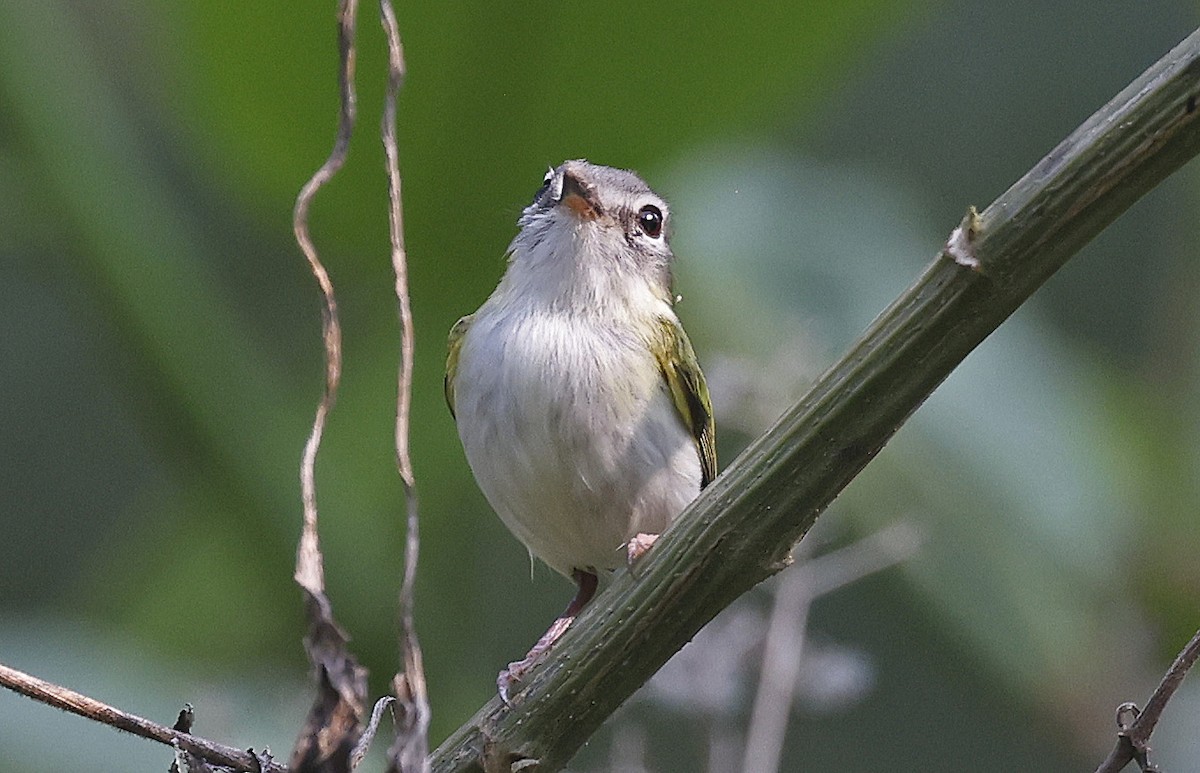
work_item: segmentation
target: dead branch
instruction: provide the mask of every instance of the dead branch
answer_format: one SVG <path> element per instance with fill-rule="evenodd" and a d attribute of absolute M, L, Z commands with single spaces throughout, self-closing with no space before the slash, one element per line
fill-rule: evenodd
<path fill-rule="evenodd" d="M 287 769 L 274 763 L 264 768 L 260 767 L 262 760 L 252 751 L 245 751 L 222 745 L 123 711 L 110 705 L 4 665 L 0 664 L 0 685 L 42 703 L 150 740 L 174 747 L 204 760 L 233 770 L 251 773 L 286 773 Z"/>
<path fill-rule="evenodd" d="M 1134 703 L 1125 703 L 1117 708 L 1118 731 L 1116 745 L 1097 769 L 1095 773 L 1116 773 L 1121 770 L 1131 761 L 1137 761 L 1142 771 L 1158 771 L 1149 759 L 1149 741 L 1165 707 L 1185 677 L 1200 655 L 1200 631 L 1198 631 L 1178 655 L 1151 696 L 1144 710 L 1139 710 Z"/>
<path fill-rule="evenodd" d="M 368 675 L 348 650 L 348 637 L 334 620 L 331 604 L 325 593 L 323 562 L 319 542 L 315 479 L 315 463 L 327 417 L 335 403 L 342 365 L 340 328 L 333 284 L 315 249 L 308 231 L 308 211 L 315 194 L 345 164 L 356 117 L 354 76 L 356 56 L 355 41 L 357 0 L 340 0 L 338 14 L 340 67 L 339 71 L 340 101 L 339 120 L 333 149 L 325 162 L 299 192 L 294 212 L 294 233 L 320 288 L 323 301 L 322 327 L 326 368 L 325 386 L 303 454 L 300 473 L 304 514 L 303 530 L 298 549 L 294 578 L 304 594 L 308 628 L 304 641 L 319 692 L 292 751 L 290 766 L 295 771 L 333 771 L 349 773 L 353 754 L 361 739 Z"/>
<path fill-rule="evenodd" d="M 380 0 L 380 12 L 388 49 L 388 76 L 381 130 L 389 185 L 389 225 L 392 261 L 401 334 L 400 359 L 397 380 L 397 399 L 395 433 L 396 464 L 404 487 L 406 507 L 406 538 L 404 575 L 399 598 L 400 622 L 400 653 L 404 670 L 393 679 L 393 689 L 400 706 L 396 741 L 389 751 L 389 770 L 399 773 L 417 773 L 429 770 L 428 733 L 430 714 L 422 656 L 414 621 L 415 585 L 419 551 L 419 522 L 415 481 L 409 448 L 411 395 L 413 375 L 414 335 L 407 274 L 407 254 L 404 240 L 401 178 L 399 167 L 396 121 L 397 100 L 406 72 L 398 24 L 391 0 Z"/>

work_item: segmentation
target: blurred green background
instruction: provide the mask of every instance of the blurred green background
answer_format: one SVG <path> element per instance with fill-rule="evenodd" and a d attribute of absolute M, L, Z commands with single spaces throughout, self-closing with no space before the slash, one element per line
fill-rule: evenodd
<path fill-rule="evenodd" d="M 297 466 L 321 383 L 318 294 L 290 234 L 294 194 L 329 151 L 336 119 L 335 4 L 21 0 L 0 8 L 0 661 L 169 724 L 184 701 L 197 705 L 197 733 L 285 756 L 308 703 L 298 597 L 289 577 L 300 518 Z M 986 205 L 1088 115 L 1197 26 L 1195 3 L 998 2 L 655 3 L 539 4 L 523 8 L 474 0 L 398 7 L 410 71 L 399 114 L 417 349 L 413 442 L 424 523 L 417 614 L 439 741 L 493 692 L 495 671 L 526 649 L 571 595 L 569 584 L 529 562 L 474 488 L 440 392 L 445 332 L 495 286 L 516 218 L 549 165 L 574 156 L 637 169 L 674 204 L 680 311 L 713 384 L 723 467 L 919 273 L 970 204 Z M 807 549 L 818 554 L 900 521 L 921 537 L 915 557 L 817 601 L 811 613 L 781 769 L 1091 770 L 1109 748 L 1116 703 L 1145 699 L 1172 656 L 1200 623 L 1200 289 L 1197 167 L 1193 163 L 1135 206 L 974 353 L 823 518 Z M 337 612 L 381 695 L 395 667 L 395 599 L 402 567 L 402 505 L 391 449 L 397 332 L 387 251 L 385 185 L 377 134 L 384 70 L 375 6 L 360 9 L 360 121 L 348 168 L 316 199 L 311 226 L 340 293 L 346 360 L 343 387 L 317 469 L 328 582 Z M 717 740 L 738 759 L 773 582 L 731 610 L 684 652 L 701 670 L 672 669 L 616 716 L 573 763 L 573 770 L 722 770 Z M 130 770 L 166 768 L 167 751 L 0 692 L 0 771 L 60 770 L 102 759 Z M 1165 770 L 1200 768 L 1200 679 L 1177 695 L 1153 743 Z"/>

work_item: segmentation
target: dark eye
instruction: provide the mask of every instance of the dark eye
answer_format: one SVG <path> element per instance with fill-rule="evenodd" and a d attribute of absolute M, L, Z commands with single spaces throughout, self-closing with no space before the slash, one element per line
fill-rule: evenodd
<path fill-rule="evenodd" d="M 652 238 L 657 238 L 661 235 L 663 226 L 663 216 L 661 210 L 657 207 L 653 205 L 646 205 L 640 209 L 637 218 L 638 224 L 643 233 Z"/>

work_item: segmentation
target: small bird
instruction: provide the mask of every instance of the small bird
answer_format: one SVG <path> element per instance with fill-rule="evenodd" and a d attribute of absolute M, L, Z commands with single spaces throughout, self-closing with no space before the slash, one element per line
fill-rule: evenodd
<path fill-rule="evenodd" d="M 519 231 L 507 250 L 507 270 L 493 293 L 476 312 L 457 321 L 450 333 L 444 390 L 470 467 L 489 504 L 530 553 L 575 582 L 579 590 L 572 602 L 523 660 L 509 664 L 496 679 L 502 699 L 552 645 L 596 592 L 599 577 L 634 561 L 716 475 L 715 430 L 708 389 L 691 344 L 673 308 L 669 207 L 633 172 L 572 160 L 548 171 L 533 200 L 518 219 Z"/>

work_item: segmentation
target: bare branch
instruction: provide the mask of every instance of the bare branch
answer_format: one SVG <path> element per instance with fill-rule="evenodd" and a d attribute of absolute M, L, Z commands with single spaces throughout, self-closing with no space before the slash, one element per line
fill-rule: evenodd
<path fill-rule="evenodd" d="M 1152 695 L 1145 708 L 1137 717 L 1129 733 L 1135 745 L 1144 745 L 1149 739 L 1166 705 L 1200 655 L 1200 631 L 1198 631 L 1179 654 Z"/>
<path fill-rule="evenodd" d="M 808 587 L 811 576 L 793 569 L 784 576 L 776 589 L 766 634 L 758 683 L 748 725 L 741 770 L 774 773 L 778 771 L 795 693 L 796 682 L 805 649 L 809 614 L 814 597 Z"/>
<path fill-rule="evenodd" d="M 795 695 L 795 686 L 804 653 L 808 615 L 813 600 L 869 575 L 900 563 L 914 555 L 920 545 L 919 534 L 911 524 L 898 522 L 840 549 L 803 561 L 788 571 L 776 589 L 766 637 L 758 685 L 748 727 L 742 770 L 772 773 L 779 770 L 788 721 Z"/>
<path fill-rule="evenodd" d="M 839 549 L 811 558 L 797 565 L 791 572 L 801 576 L 804 582 L 798 586 L 812 599 L 826 595 L 870 575 L 901 563 L 914 556 L 921 547 L 922 536 L 916 526 L 906 521 L 898 521 Z"/>
<path fill-rule="evenodd" d="M 388 45 L 388 77 L 381 131 L 389 185 L 391 255 L 401 332 L 400 360 L 398 373 L 395 442 L 397 468 L 404 486 L 406 509 L 405 571 L 399 598 L 400 614 L 400 644 L 403 672 L 395 676 L 393 688 L 402 710 L 396 740 L 389 753 L 391 770 L 409 773 L 429 770 L 428 731 L 430 715 L 422 656 L 414 622 L 415 584 L 419 552 L 419 521 L 415 480 L 410 453 L 410 414 L 414 351 L 414 336 L 407 275 L 407 254 L 404 240 L 402 198 L 396 126 L 397 97 L 406 73 L 402 44 L 395 12 L 390 0 L 380 0 L 380 14 Z"/>
<path fill-rule="evenodd" d="M 351 769 L 356 769 L 366 755 L 374 739 L 385 711 L 393 706 L 395 699 L 390 696 L 384 696 L 377 700 L 373 708 L 370 719 L 358 743 L 351 753 Z"/>
<path fill-rule="evenodd" d="M 339 119 L 334 145 L 329 157 L 299 192 L 294 212 L 294 233 L 322 292 L 323 305 L 322 325 L 326 368 L 325 386 L 303 454 L 300 472 L 304 518 L 294 577 L 304 593 L 308 627 L 304 642 L 319 691 L 292 752 L 290 767 L 297 771 L 317 770 L 350 771 L 352 754 L 361 736 L 366 690 L 366 672 L 349 653 L 347 636 L 336 623 L 325 591 L 323 564 L 319 541 L 315 478 L 315 463 L 327 417 L 335 403 L 342 368 L 341 335 L 335 295 L 329 275 L 319 258 L 308 231 L 308 212 L 315 194 L 345 164 L 356 117 L 356 99 L 354 81 L 356 55 L 355 40 L 357 0 L 340 0 L 338 13 L 340 66 L 339 73 L 340 98 Z"/>
<path fill-rule="evenodd" d="M 144 738 L 177 748 L 208 762 L 235 770 L 259 773 L 261 761 L 254 753 L 227 747 L 123 711 L 110 705 L 4 665 L 0 664 L 0 685 L 45 704 Z M 286 773 L 286 768 L 272 762 L 268 767 L 261 768 L 262 773 Z"/>
<path fill-rule="evenodd" d="M 335 403 L 342 365 L 341 338 L 336 299 L 330 276 L 319 258 L 309 232 L 308 215 L 311 203 L 319 189 L 329 181 L 345 163 L 356 118 L 356 95 L 354 81 L 356 54 L 354 43 L 357 0 L 340 0 L 338 17 L 341 66 L 339 71 L 340 111 L 334 146 L 327 159 L 302 188 L 297 198 L 293 215 L 294 235 L 320 287 L 323 303 L 322 329 L 325 352 L 326 377 L 324 390 L 302 458 L 301 481 L 304 512 L 304 528 L 298 554 L 295 581 L 312 593 L 324 593 L 323 567 L 319 551 L 315 481 L 315 461 L 328 414 Z"/>
<path fill-rule="evenodd" d="M 1116 773 L 1121 770 L 1130 762 L 1136 760 L 1143 771 L 1157 770 L 1147 759 L 1150 751 L 1149 740 L 1167 704 L 1191 668 L 1200 656 L 1200 630 L 1192 638 L 1178 655 L 1151 696 L 1144 710 L 1139 711 L 1136 705 L 1131 703 L 1122 704 L 1117 710 L 1118 736 L 1116 744 L 1108 756 L 1097 769 L 1095 773 Z M 1133 719 L 1132 724 L 1127 720 L 1130 715 Z"/>

